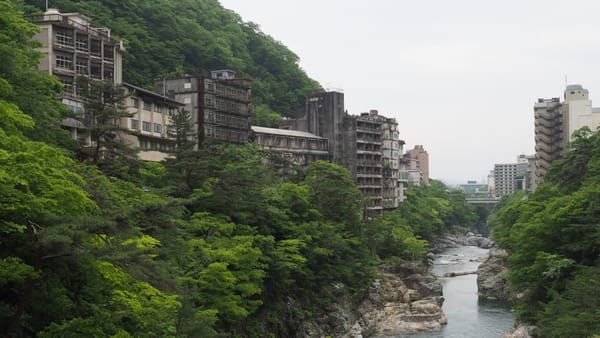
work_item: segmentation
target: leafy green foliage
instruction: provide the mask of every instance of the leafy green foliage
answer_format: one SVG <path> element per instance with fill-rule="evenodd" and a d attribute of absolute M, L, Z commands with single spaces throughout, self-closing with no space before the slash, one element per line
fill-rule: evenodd
<path fill-rule="evenodd" d="M 425 222 L 431 220 L 441 228 L 470 219 L 457 201 L 436 189 L 414 192 L 424 196 L 419 205 L 428 211 L 410 220 L 412 207 L 369 225 L 361 219 L 362 198 L 347 169 L 325 162 L 314 162 L 308 168 L 285 167 L 285 176 L 278 167 L 266 165 L 267 156 L 252 144 L 241 147 L 209 142 L 199 149 L 192 141 L 189 113 L 179 112 L 173 116 L 176 145 L 173 157 L 162 163 L 143 163 L 129 158 L 127 149 L 116 148 L 112 138 L 119 131 L 114 122 L 125 115 L 121 105 L 122 91 L 105 83 L 93 82 L 86 86 L 86 121 L 98 145 L 89 161 L 77 162 L 67 155 L 76 151 L 54 124 L 65 116 L 63 107 L 54 97 L 61 87 L 54 78 L 32 70 L 40 58 L 30 41 L 36 29 L 7 3 L 0 0 L 0 57 L 0 287 L 0 327 L 11 336 L 68 337 L 291 336 L 302 320 L 315 318 L 342 294 L 360 299 L 373 279 L 378 256 L 410 258 L 422 256 L 427 244 L 419 235 L 433 236 Z M 66 11 L 79 11 L 91 15 L 128 41 L 126 68 L 129 81 L 149 85 L 152 75 L 230 67 L 255 77 L 255 117 L 272 126 L 280 119 L 275 111 L 289 114 L 303 99 L 303 94 L 318 87 L 297 66 L 298 58 L 279 43 L 211 0 L 161 1 L 80 1 L 58 0 L 52 4 Z M 569 270 L 568 261 L 556 260 L 552 273 Z M 13 1 L 22 7 L 26 3 L 41 6 L 39 1 Z M 112 151 L 111 156 L 99 157 L 99 149 Z"/>
<path fill-rule="evenodd" d="M 546 183 L 528 196 L 516 195 L 501 202 L 499 210 L 493 215 L 491 222 L 497 243 L 508 250 L 511 269 L 509 276 L 511 288 L 521 296 L 515 300 L 515 310 L 522 321 L 538 323 L 543 336 L 560 337 L 585 337 L 598 333 L 597 327 L 589 324 L 597 317 L 597 307 L 588 307 L 598 301 L 597 295 L 585 281 L 590 281 L 589 276 L 596 273 L 600 248 L 600 234 L 598 224 L 600 217 L 600 173 L 597 169 L 600 164 L 600 136 L 584 128 L 577 132 L 563 160 L 557 161 L 546 177 Z M 584 290 L 589 292 L 585 301 L 581 298 Z"/>
<path fill-rule="evenodd" d="M 463 193 L 459 191 L 450 191 L 442 182 L 435 180 L 431 180 L 429 186 L 409 186 L 406 192 L 407 199 L 402 204 L 397 211 L 402 219 L 411 227 L 415 235 L 421 238 L 427 239 L 431 239 L 451 230 L 456 226 L 469 227 L 474 227 L 477 218 L 474 208 L 465 202 L 465 198 Z"/>

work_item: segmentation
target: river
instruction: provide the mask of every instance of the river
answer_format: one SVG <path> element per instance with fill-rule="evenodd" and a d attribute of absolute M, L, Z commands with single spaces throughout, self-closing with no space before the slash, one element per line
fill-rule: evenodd
<path fill-rule="evenodd" d="M 508 305 L 487 301 L 478 301 L 476 274 L 472 274 L 454 277 L 442 277 L 448 272 L 471 272 L 476 270 L 481 261 L 487 257 L 489 250 L 471 246 L 460 246 L 455 248 L 451 248 L 436 256 L 432 270 L 433 274 L 439 277 L 442 282 L 445 301 L 442 308 L 448 320 L 448 324 L 444 326 L 441 331 L 388 337 L 401 338 L 416 338 L 420 337 L 439 338 L 497 338 L 512 328 L 514 321 Z"/>

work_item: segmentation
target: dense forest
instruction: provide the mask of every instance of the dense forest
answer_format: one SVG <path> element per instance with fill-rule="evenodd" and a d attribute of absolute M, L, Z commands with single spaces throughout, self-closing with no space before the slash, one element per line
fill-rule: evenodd
<path fill-rule="evenodd" d="M 127 50 L 123 63 L 124 81 L 152 90 L 154 78 L 185 73 L 206 75 L 209 71 L 219 69 L 233 69 L 241 76 L 253 79 L 252 89 L 253 107 L 253 125 L 275 126 L 282 116 L 293 117 L 295 109 L 304 105 L 305 95 L 319 89 L 320 85 L 309 77 L 298 65 L 299 57 L 282 44 L 260 30 L 259 25 L 249 22 L 243 22 L 239 15 L 222 7 L 217 0 L 105 0 L 101 1 L 83 0 L 51 0 L 48 5 L 63 12 L 79 12 L 91 17 L 95 26 L 110 28 L 113 38 L 123 41 Z M 28 13 L 38 13 L 45 8 L 45 0 L 13 0 L 17 7 Z"/>
<path fill-rule="evenodd" d="M 196 151 L 186 137 L 180 137 L 171 158 L 162 163 L 142 162 L 129 155 L 134 149 L 116 156 L 75 156 L 84 152 L 57 123 L 69 113 L 55 97 L 63 89 L 55 77 L 35 70 L 41 55 L 34 50 L 39 45 L 30 40 L 38 28 L 23 18 L 22 3 L 0 0 L 0 183 L 0 325 L 3 335 L 22 337 L 234 337 L 295 336 L 302 322 L 312 320 L 342 293 L 359 300 L 376 275 L 378 265 L 424 260 L 428 239 L 457 225 L 473 225 L 475 214 L 459 193 L 449 194 L 443 183 L 434 180 L 430 187 L 411 187 L 402 207 L 378 220 L 361 219 L 363 199 L 347 170 L 328 162 L 319 162 L 300 168 L 261 151 L 253 143 L 242 147 L 212 143 Z M 189 132 L 189 115 L 181 111 L 172 118 L 179 136 Z M 114 8 L 135 8 L 127 2 L 115 2 Z M 99 2 L 73 2 L 80 6 L 100 6 Z M 240 60 L 239 67 L 262 69 L 265 65 L 247 66 Z M 190 6 L 205 6 L 205 1 L 189 1 Z M 140 34 L 147 32 L 144 27 L 131 24 Z M 237 20 L 235 14 L 223 11 L 226 15 Z M 162 15 L 166 12 L 152 11 L 152 15 Z M 138 5 L 151 6 L 149 0 Z M 256 28 L 246 28 L 258 35 Z M 118 21 L 115 13 L 108 16 Z"/>
<path fill-rule="evenodd" d="M 510 272 L 508 277 L 514 296 L 515 308 L 518 319 L 523 322 L 537 324 L 539 337 L 591 337 L 600 334 L 600 134 L 584 128 L 574 133 L 575 137 L 563 159 L 555 162 L 544 183 L 532 195 L 516 194 L 505 199 L 493 218 L 491 223 L 497 244 L 509 251 Z"/>

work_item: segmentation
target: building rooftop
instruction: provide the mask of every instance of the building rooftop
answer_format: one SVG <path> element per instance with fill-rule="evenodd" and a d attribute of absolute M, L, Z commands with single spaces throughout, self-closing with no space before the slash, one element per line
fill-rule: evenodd
<path fill-rule="evenodd" d="M 257 133 L 268 134 L 278 135 L 285 136 L 289 136 L 300 137 L 318 139 L 326 139 L 311 133 L 301 131 L 285 129 L 272 128 L 253 126 L 251 128 L 253 132 Z"/>
<path fill-rule="evenodd" d="M 144 95 L 151 96 L 158 98 L 164 101 L 165 102 L 170 103 L 174 105 L 184 106 L 184 103 L 174 100 L 166 96 L 164 96 L 160 94 L 153 91 L 150 91 L 132 84 L 123 82 L 123 85 L 132 89 Z"/>

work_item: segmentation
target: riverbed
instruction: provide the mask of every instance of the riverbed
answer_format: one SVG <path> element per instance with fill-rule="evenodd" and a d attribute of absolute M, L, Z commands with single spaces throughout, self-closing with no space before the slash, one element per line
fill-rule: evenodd
<path fill-rule="evenodd" d="M 432 273 L 439 277 L 442 283 L 445 300 L 442 308 L 449 322 L 440 331 L 407 335 L 393 336 L 388 337 L 401 338 L 435 337 L 440 338 L 498 338 L 511 329 L 514 323 L 510 308 L 505 304 L 478 300 L 477 289 L 477 277 L 476 273 L 453 277 L 443 277 L 448 273 L 458 273 L 475 272 L 479 264 L 488 256 L 489 250 L 471 246 L 461 246 L 454 248 L 450 248 L 435 257 Z"/>

